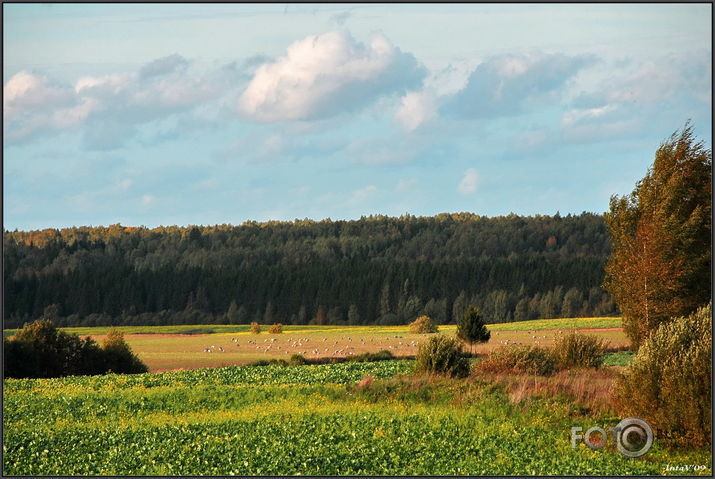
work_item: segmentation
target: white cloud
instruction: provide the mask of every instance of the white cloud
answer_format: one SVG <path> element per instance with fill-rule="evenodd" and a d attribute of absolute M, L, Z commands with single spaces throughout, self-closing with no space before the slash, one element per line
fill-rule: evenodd
<path fill-rule="evenodd" d="M 166 118 L 171 115 L 190 110 L 225 93 L 228 77 L 217 72 L 203 76 L 194 74 L 189 71 L 190 62 L 179 55 L 172 55 L 148 63 L 137 72 L 99 76 L 84 76 L 75 81 L 73 87 L 66 87 L 55 83 L 45 76 L 23 71 L 16 74 L 4 85 L 4 132 L 10 141 L 22 141 L 42 132 L 49 133 L 75 128 L 83 129 L 85 142 L 90 148 L 105 149 L 121 146 L 136 131 L 135 126 Z"/>
<path fill-rule="evenodd" d="M 54 108 L 68 106 L 73 103 L 73 95 L 70 89 L 53 83 L 45 76 L 31 73 L 26 71 L 20 71 L 11 77 L 9 81 L 3 87 L 3 117 L 7 120 L 29 112 L 33 110 L 40 110 L 44 112 Z"/>
<path fill-rule="evenodd" d="M 141 197 L 141 201 L 143 205 L 148 205 L 154 202 L 155 201 L 155 197 L 151 195 L 146 194 Z"/>
<path fill-rule="evenodd" d="M 490 58 L 478 65 L 471 74 L 464 88 L 447 99 L 443 108 L 446 113 L 463 118 L 487 118 L 523 114 L 528 107 L 538 102 L 542 103 L 555 95 L 561 94 L 567 82 L 582 69 L 594 63 L 597 59 L 591 55 L 570 56 L 562 54 L 552 54 L 534 53 L 527 55 L 502 55 Z"/>
<path fill-rule="evenodd" d="M 408 131 L 413 131 L 421 125 L 434 117 L 436 110 L 436 105 L 434 97 L 431 93 L 423 91 L 421 92 L 409 92 L 401 98 L 401 103 L 394 117 L 395 121 L 402 125 Z"/>
<path fill-rule="evenodd" d="M 374 35 L 367 46 L 358 42 L 346 32 L 330 32 L 320 35 L 312 35 L 289 46 L 285 55 L 258 68 L 253 78 L 239 99 L 238 108 L 241 113 L 250 118 L 264 122 L 317 119 L 360 108 L 373 101 L 383 94 L 398 93 L 420 85 L 426 71 L 411 54 L 402 52 L 382 35 Z"/>
<path fill-rule="evenodd" d="M 459 183 L 457 189 L 459 193 L 466 195 L 475 193 L 477 189 L 478 183 L 478 176 L 476 171 L 473 167 L 466 170 L 462 179 Z"/>

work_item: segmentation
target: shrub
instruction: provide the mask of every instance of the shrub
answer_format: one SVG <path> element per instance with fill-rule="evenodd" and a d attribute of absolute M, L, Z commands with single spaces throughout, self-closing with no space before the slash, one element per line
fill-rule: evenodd
<path fill-rule="evenodd" d="M 514 345 L 499 348 L 488 354 L 488 356 L 477 364 L 476 370 L 483 372 L 496 373 L 524 373 L 540 375 L 549 375 L 555 372 L 556 368 L 556 361 L 551 351 L 540 347 L 529 345 Z"/>
<path fill-rule="evenodd" d="M 309 361 L 303 356 L 299 354 L 292 354 L 288 361 L 288 365 L 295 366 L 308 364 Z"/>
<path fill-rule="evenodd" d="M 252 322 L 250 325 L 250 330 L 252 334 L 259 334 L 261 331 L 260 325 L 256 322 Z"/>
<path fill-rule="evenodd" d="M 607 345 L 607 341 L 592 335 L 586 335 L 575 332 L 570 332 L 557 340 L 553 347 L 554 358 L 559 368 L 569 368 L 576 367 L 597 368 L 601 366 Z"/>
<path fill-rule="evenodd" d="M 110 332 L 101 349 L 92 338 L 81 338 L 75 334 L 69 334 L 57 329 L 50 320 L 38 320 L 23 327 L 12 340 L 4 340 L 4 372 L 6 377 L 58 377 L 72 375 L 90 375 L 103 374 L 109 371 L 120 373 L 146 372 L 147 368 L 132 352 L 118 331 Z"/>
<path fill-rule="evenodd" d="M 469 361 L 463 356 L 462 347 L 458 340 L 442 335 L 437 335 L 419 347 L 416 359 L 418 372 L 446 375 L 454 377 L 466 377 L 469 373 Z"/>
<path fill-rule="evenodd" d="M 412 334 L 416 334 L 437 333 L 438 329 L 429 316 L 424 315 L 415 319 L 415 321 L 409 324 L 409 332 Z"/>
<path fill-rule="evenodd" d="M 283 327 L 282 323 L 278 323 L 274 324 L 270 327 L 269 332 L 271 334 L 281 334 L 282 332 L 282 327 Z"/>
<path fill-rule="evenodd" d="M 102 344 L 102 348 L 105 354 L 106 368 L 110 371 L 116 373 L 143 373 L 148 371 L 147 367 L 132 351 L 130 347 L 125 341 L 121 332 L 115 329 L 111 329 Z"/>
<path fill-rule="evenodd" d="M 377 361 L 392 360 L 396 357 L 388 350 L 382 350 L 375 353 L 368 352 L 346 358 L 348 362 L 372 362 Z"/>
<path fill-rule="evenodd" d="M 459 320 L 457 328 L 457 337 L 471 345 L 477 342 L 487 342 L 490 338 L 490 332 L 487 328 L 478 309 L 474 306 L 470 306 L 469 308 L 462 316 Z"/>
<path fill-rule="evenodd" d="M 614 403 L 621 414 L 643 418 L 656 430 L 659 437 L 668 437 L 686 443 L 691 447 L 710 443 L 712 426 L 711 411 L 711 362 L 712 348 L 711 303 L 689 316 L 677 318 L 663 324 L 642 343 L 632 362 L 614 388 Z"/>

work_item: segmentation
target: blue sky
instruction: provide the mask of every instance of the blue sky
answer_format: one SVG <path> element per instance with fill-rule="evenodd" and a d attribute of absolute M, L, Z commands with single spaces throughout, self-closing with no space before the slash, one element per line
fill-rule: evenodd
<path fill-rule="evenodd" d="M 697 135 L 710 147 L 712 122 L 711 6 L 706 4 L 476 5 L 159 5 L 5 5 L 4 10 L 3 119 L 4 227 L 9 230 L 91 225 L 239 224 L 246 220 L 349 219 L 371 214 L 422 215 L 465 210 L 484 215 L 606 212 L 610 195 L 628 193 L 650 165 L 659 143 L 692 118 Z"/>

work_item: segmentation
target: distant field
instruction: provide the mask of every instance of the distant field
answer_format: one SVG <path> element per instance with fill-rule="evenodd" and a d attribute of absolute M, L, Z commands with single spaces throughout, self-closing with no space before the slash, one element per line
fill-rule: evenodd
<path fill-rule="evenodd" d="M 568 318 L 546 319 L 495 324 L 487 325 L 491 331 L 542 330 L 555 329 L 609 328 L 622 326 L 621 317 L 592 317 L 590 318 Z M 249 333 L 250 325 L 167 325 L 165 326 L 121 326 L 113 327 L 127 334 L 196 334 Z M 369 332 L 378 334 L 403 333 L 408 333 L 408 326 L 343 326 L 287 325 L 283 327 L 284 332 L 292 332 L 296 333 L 307 332 L 314 333 Z M 97 327 L 71 327 L 62 329 L 68 332 L 81 335 L 104 335 L 112 326 L 99 326 Z M 439 330 L 447 332 L 456 330 L 456 325 L 442 325 Z M 4 336 L 12 336 L 18 329 L 4 329 Z"/>
<path fill-rule="evenodd" d="M 286 358 L 293 354 L 301 354 L 309 358 L 328 357 L 347 357 L 361 353 L 388 350 L 398 357 L 413 356 L 421 343 L 429 336 L 409 334 L 407 326 L 285 326 L 282 334 L 250 334 L 248 325 L 182 325 L 173 326 L 119 327 L 131 347 L 153 372 L 159 371 L 240 365 L 261 359 Z M 552 343 L 561 331 L 569 329 L 582 329 L 607 340 L 613 349 L 628 346 L 629 342 L 620 328 L 620 318 L 581 318 L 577 319 L 554 319 L 490 325 L 493 334 L 489 343 L 475 346 L 473 352 L 481 354 L 508 343 L 547 345 Z M 110 327 L 93 327 L 89 328 L 67 328 L 63 330 L 84 336 L 90 335 L 100 342 Z M 456 325 L 439 326 L 440 332 L 454 334 Z"/>

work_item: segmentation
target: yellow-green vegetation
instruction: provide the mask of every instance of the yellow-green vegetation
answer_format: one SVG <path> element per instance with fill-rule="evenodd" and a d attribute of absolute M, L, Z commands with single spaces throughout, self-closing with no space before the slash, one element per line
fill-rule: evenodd
<path fill-rule="evenodd" d="M 183 334 L 187 335 L 202 334 L 216 334 L 237 333 L 250 334 L 250 325 L 228 325 L 203 324 L 199 325 L 132 326 L 117 326 L 77 327 L 59 328 L 65 332 L 82 335 L 104 335 L 111 329 L 115 329 L 126 335 L 131 334 Z M 591 317 L 587 318 L 568 318 L 544 319 L 494 324 L 487 325 L 491 331 L 531 331 L 561 329 L 581 329 L 622 328 L 622 322 L 620 317 Z M 332 333 L 337 334 L 351 332 L 356 334 L 363 333 L 384 334 L 409 333 L 409 326 L 381 326 L 377 325 L 363 326 L 306 325 L 282 325 L 283 332 L 302 333 Z M 439 325 L 440 331 L 456 331 L 456 325 Z M 4 329 L 5 336 L 12 336 L 18 329 Z"/>
<path fill-rule="evenodd" d="M 666 464 L 711 464 L 708 449 L 673 450 L 657 439 L 650 452 L 638 460 L 621 456 L 611 444 L 596 452 L 582 445 L 573 450 L 569 440 L 570 427 L 614 426 L 619 418 L 609 414 L 583 416 L 580 408 L 562 398 L 528 398 L 514 403 L 504 388 L 474 377 L 462 380 L 399 376 L 412 371 L 413 361 L 385 361 L 315 366 L 232 367 L 167 373 L 5 381 L 3 472 L 8 475 L 352 475 L 479 475 L 535 475 L 664 474 Z"/>
<path fill-rule="evenodd" d="M 544 319 L 495 324 L 487 325 L 491 331 L 535 331 L 559 329 L 591 329 L 618 328 L 622 328 L 622 319 L 619 317 L 590 317 L 586 318 L 570 318 Z"/>

